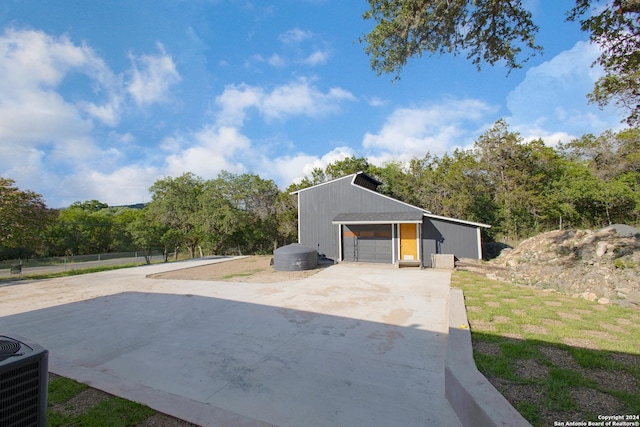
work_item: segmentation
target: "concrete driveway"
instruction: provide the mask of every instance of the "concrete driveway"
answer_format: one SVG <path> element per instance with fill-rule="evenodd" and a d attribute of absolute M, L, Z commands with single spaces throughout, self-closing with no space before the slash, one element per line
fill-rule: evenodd
<path fill-rule="evenodd" d="M 327 268 L 312 277 L 297 281 L 263 284 L 148 279 L 146 274 L 224 260 L 201 260 L 184 263 L 150 266 L 0 287 L 0 334 L 24 336 L 50 350 L 50 371 L 82 381 L 104 391 L 149 405 L 156 410 L 205 426 L 456 426 L 460 424 L 444 395 L 444 371 L 448 325 L 449 271 L 398 269 L 385 266 L 341 264 Z"/>

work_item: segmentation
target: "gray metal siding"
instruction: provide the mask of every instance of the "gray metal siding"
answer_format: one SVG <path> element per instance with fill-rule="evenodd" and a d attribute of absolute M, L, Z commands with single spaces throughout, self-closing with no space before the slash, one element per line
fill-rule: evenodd
<path fill-rule="evenodd" d="M 299 211 L 300 243 L 317 249 L 328 257 L 337 260 L 339 255 L 338 250 L 338 226 L 330 223 L 339 213 L 398 212 L 405 212 L 420 211 L 415 208 L 385 197 L 379 194 L 351 184 L 353 178 L 352 176 L 334 181 L 311 188 L 303 190 L 298 193 L 299 203 Z"/>
<path fill-rule="evenodd" d="M 437 253 L 448 254 L 453 254 L 458 258 L 471 258 L 476 259 L 480 258 L 478 247 L 479 244 L 478 239 L 477 227 L 470 225 L 449 222 L 441 220 L 429 218 L 425 218 L 422 229 L 423 237 L 422 245 L 424 257 L 423 264 L 427 267 L 431 267 L 431 254 Z"/>
<path fill-rule="evenodd" d="M 431 221 L 427 218 L 425 218 L 423 223 L 421 232 L 422 236 L 422 250 L 423 266 L 431 268 L 431 254 L 439 253 L 441 243 L 444 239 L 444 237 Z"/>

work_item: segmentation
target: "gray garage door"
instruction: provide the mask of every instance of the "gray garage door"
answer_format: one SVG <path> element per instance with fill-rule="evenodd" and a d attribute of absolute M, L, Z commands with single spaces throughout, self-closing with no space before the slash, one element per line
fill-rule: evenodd
<path fill-rule="evenodd" d="M 346 261 L 359 262 L 392 263 L 392 250 L 391 225 L 345 225 L 343 233 L 343 258 Z"/>

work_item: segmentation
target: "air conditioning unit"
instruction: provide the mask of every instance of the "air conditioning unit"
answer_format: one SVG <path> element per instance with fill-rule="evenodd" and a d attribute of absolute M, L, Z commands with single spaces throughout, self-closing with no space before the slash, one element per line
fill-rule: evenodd
<path fill-rule="evenodd" d="M 0 426 L 9 427 L 46 426 L 48 372 L 48 351 L 37 344 L 21 337 L 0 335 Z"/>

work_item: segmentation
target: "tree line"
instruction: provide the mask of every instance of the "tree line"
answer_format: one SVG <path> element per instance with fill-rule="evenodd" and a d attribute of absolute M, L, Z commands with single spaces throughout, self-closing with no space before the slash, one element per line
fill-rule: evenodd
<path fill-rule="evenodd" d="M 48 209 L 41 196 L 31 191 L 18 189 L 10 178 L 0 178 L 0 259 L 131 251 L 163 250 L 166 259 L 180 250 L 192 257 L 206 254 L 253 254 L 270 253 L 279 246 L 297 241 L 297 202 L 291 192 L 360 171 L 366 172 L 382 182 L 381 193 L 443 216 L 491 224 L 484 238 L 491 240 L 518 240 L 549 230 L 571 228 L 599 228 L 615 223 L 638 225 L 640 221 L 640 129 L 632 128 L 617 132 L 608 131 L 598 136 L 589 134 L 568 143 L 550 147 L 541 140 L 525 141 L 519 133 L 511 131 L 505 121 L 500 120 L 476 140 L 472 148 L 456 150 L 441 156 L 427 155 L 404 162 L 390 162 L 380 166 L 372 165 L 366 158 L 352 156 L 315 170 L 299 182 L 281 191 L 272 180 L 266 180 L 254 174 L 233 174 L 223 171 L 215 179 L 205 180 L 191 173 L 160 179 L 151 186 L 152 201 L 140 208 L 110 206 L 95 200 L 75 203 L 63 210 Z"/>

